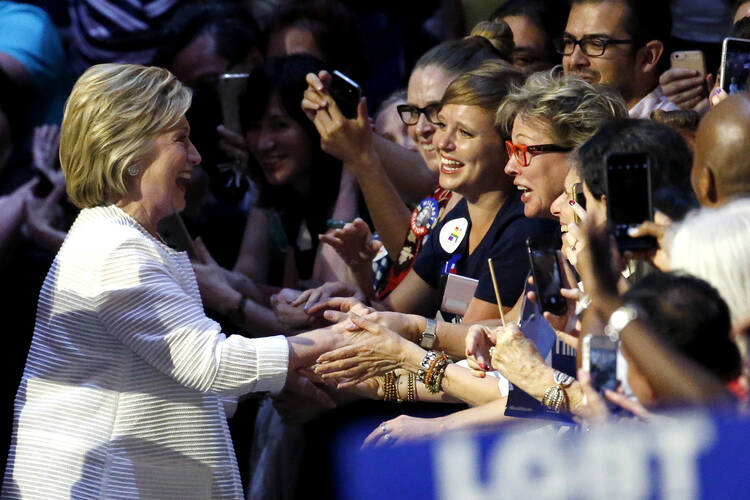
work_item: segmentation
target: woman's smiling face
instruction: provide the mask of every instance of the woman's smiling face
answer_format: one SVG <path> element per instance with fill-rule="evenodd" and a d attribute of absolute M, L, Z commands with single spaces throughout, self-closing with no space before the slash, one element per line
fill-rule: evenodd
<path fill-rule="evenodd" d="M 445 104 L 437 115 L 438 124 L 433 140 L 439 154 L 440 162 L 440 186 L 457 192 L 469 198 L 476 196 L 490 189 L 495 189 L 503 182 L 509 182 L 502 170 L 506 155 L 503 141 L 494 128 L 494 116 L 479 106 L 458 104 Z"/>
<path fill-rule="evenodd" d="M 424 108 L 429 105 L 439 103 L 446 89 L 455 76 L 434 65 L 429 65 L 414 70 L 410 77 L 407 90 L 407 104 L 419 108 Z M 434 125 L 428 121 L 424 114 L 420 114 L 416 125 L 408 125 L 408 132 L 428 167 L 433 171 L 439 171 L 440 161 L 433 140 L 433 135 L 436 129 Z"/>

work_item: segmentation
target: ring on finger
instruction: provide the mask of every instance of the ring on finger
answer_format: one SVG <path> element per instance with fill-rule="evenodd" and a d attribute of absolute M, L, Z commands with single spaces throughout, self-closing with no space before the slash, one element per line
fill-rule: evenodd
<path fill-rule="evenodd" d="M 388 432 L 385 423 L 382 423 L 380 426 L 380 428 L 383 434 L 388 435 Z"/>
<path fill-rule="evenodd" d="M 392 436 L 388 433 L 386 432 L 384 435 L 384 440 L 388 441 L 392 439 Z"/>

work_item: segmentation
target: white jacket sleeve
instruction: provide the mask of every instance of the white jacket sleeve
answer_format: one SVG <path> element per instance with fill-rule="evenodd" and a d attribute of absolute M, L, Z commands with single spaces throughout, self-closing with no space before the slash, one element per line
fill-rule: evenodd
<path fill-rule="evenodd" d="M 99 279 L 95 306 L 104 329 L 152 366 L 181 384 L 200 391 L 229 395 L 265 391 L 279 391 L 285 383 L 289 352 L 287 340 L 282 336 L 254 339 L 234 335 L 227 338 L 220 330 L 220 325 L 206 316 L 198 294 L 191 295 L 177 273 L 190 273 L 188 280 L 196 280 L 191 269 L 181 269 L 159 252 L 150 241 L 138 236 L 121 241 L 99 261 L 96 274 Z"/>

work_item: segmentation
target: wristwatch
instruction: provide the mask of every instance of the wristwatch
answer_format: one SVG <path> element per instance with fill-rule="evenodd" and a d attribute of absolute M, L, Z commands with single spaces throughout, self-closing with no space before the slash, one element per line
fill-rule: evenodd
<path fill-rule="evenodd" d="M 245 313 L 244 311 L 245 305 L 248 300 L 244 295 L 242 295 L 236 306 L 227 312 L 225 315 L 230 321 L 236 325 L 241 326 L 245 323 Z"/>
<path fill-rule="evenodd" d="M 638 318 L 638 312 L 632 305 L 623 305 L 617 309 L 612 313 L 604 330 L 604 334 L 614 342 L 618 342 L 620 332 L 632 321 Z"/>
<path fill-rule="evenodd" d="M 432 349 L 435 342 L 436 336 L 436 330 L 437 324 L 436 320 L 432 319 L 426 319 L 426 327 L 419 340 L 420 346 L 425 349 Z"/>
<path fill-rule="evenodd" d="M 566 388 L 572 384 L 575 380 L 575 378 L 564 373 L 558 370 L 555 370 L 554 375 L 554 383 L 561 387 Z"/>

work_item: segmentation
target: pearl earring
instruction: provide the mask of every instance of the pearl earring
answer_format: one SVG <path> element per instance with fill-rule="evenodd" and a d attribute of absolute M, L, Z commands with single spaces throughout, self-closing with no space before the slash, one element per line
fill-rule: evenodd
<path fill-rule="evenodd" d="M 131 165 L 127 167 L 127 171 L 129 175 L 134 177 L 138 175 L 140 172 L 139 166 Z"/>

